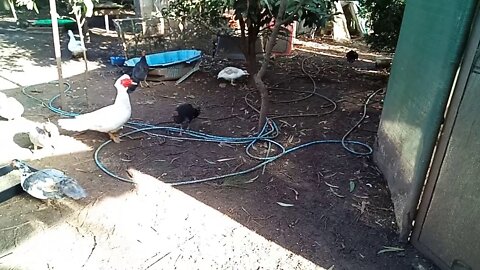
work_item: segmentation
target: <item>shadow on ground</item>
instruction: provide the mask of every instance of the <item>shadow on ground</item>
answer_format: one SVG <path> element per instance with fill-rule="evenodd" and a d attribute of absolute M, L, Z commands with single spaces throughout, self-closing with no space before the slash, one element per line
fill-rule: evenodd
<path fill-rule="evenodd" d="M 70 203 L 54 208 L 44 207 L 42 203 L 23 195 L 0 205 L 2 211 L 0 232 L 9 240 L 2 248 L 7 255 L 0 263 L 11 266 L 17 257 L 39 249 L 46 238 L 58 241 L 58 249 L 74 240 L 81 244 L 66 251 L 69 257 L 77 256 L 72 264 L 79 267 L 92 263 L 91 267 L 98 267 L 116 257 L 120 265 L 144 269 L 150 266 L 187 269 L 197 262 L 207 269 L 223 269 L 241 261 L 245 269 L 257 267 L 268 269 L 312 269 L 312 263 L 326 269 L 333 265 L 335 269 L 407 269 L 420 264 L 428 269 L 431 265 L 408 244 L 403 252 L 376 254 L 385 246 L 398 246 L 393 210 L 386 184 L 369 156 L 350 155 L 339 143 L 313 146 L 292 153 L 261 169 L 248 174 L 206 183 L 177 187 L 184 193 L 171 200 L 164 185 L 150 181 L 147 189 L 134 189 L 132 185 L 112 178 L 100 171 L 93 160 L 91 151 L 30 161 L 34 167 L 53 167 L 64 170 L 82 183 L 90 194 L 89 200 L 78 203 Z M 366 97 L 386 84 L 387 74 L 373 69 L 372 62 L 361 61 L 348 65 L 343 58 L 312 53 L 295 52 L 292 56 L 278 58 L 266 79 L 272 90 L 272 112 L 280 129 L 277 141 L 287 148 L 314 140 L 339 139 L 361 118 Z M 202 115 L 192 123 L 191 129 L 211 134 L 235 137 L 253 135 L 259 117 L 245 99 L 254 107 L 259 105 L 258 94 L 241 82 L 235 87 L 216 80 L 214 75 L 227 64 L 242 65 L 219 60 L 212 61 L 205 59 L 200 71 L 178 86 L 170 81 L 131 93 L 132 119 L 169 126 L 175 106 L 186 101 L 202 106 Z M 163 181 L 177 181 L 181 179 L 197 179 L 244 170 L 259 162 L 246 156 L 244 146 L 227 146 L 223 144 L 162 139 L 154 136 L 137 134 L 119 144 L 110 144 L 103 149 L 99 158 L 111 172 L 127 177 L 126 170 L 130 167 Z M 73 91 L 67 101 L 67 110 L 90 111 L 111 103 L 114 97 L 113 81 L 124 72 L 116 67 L 106 65 L 88 74 L 87 80 L 81 75 L 69 78 Z M 367 117 L 349 138 L 373 145 L 381 108 L 382 94 L 373 98 L 367 110 Z M 26 117 L 39 121 L 45 117 L 55 122 L 58 116 L 23 96 L 18 89 L 5 91 L 30 105 Z M 104 134 L 89 132 L 81 135 L 63 132 L 96 149 L 106 138 Z M 48 100 L 57 91 L 53 85 L 35 86 L 37 99 Z M 277 88 L 312 92 L 313 85 L 309 75 L 315 82 L 315 92 L 337 102 L 337 110 L 326 114 L 333 107 L 323 98 L 303 93 L 273 89 Z M 62 268 L 65 263 L 44 252 L 49 264 Z M 255 154 L 263 156 L 269 151 L 268 144 L 257 144 Z M 111 52 L 108 48 L 99 50 L 97 58 L 105 61 Z M 216 227 L 220 219 L 236 225 Z M 267 243 L 280 253 L 265 253 Z M 25 265 L 37 263 L 40 258 L 31 258 Z M 260 234 L 261 244 L 251 244 Z M 343 54 L 343 49 L 337 49 L 338 57 Z M 39 220 L 41 225 L 28 227 Z M 269 150 L 277 154 L 279 149 Z"/>

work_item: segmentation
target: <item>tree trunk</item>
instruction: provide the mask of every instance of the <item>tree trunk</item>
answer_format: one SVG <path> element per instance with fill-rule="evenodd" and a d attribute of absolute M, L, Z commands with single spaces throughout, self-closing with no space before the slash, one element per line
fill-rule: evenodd
<path fill-rule="evenodd" d="M 256 87 L 260 94 L 261 98 L 261 106 L 260 110 L 258 127 L 258 131 L 261 132 L 265 124 L 266 124 L 267 116 L 269 109 L 269 95 L 268 90 L 262 79 L 258 76 L 254 76 L 254 80 Z"/>
<path fill-rule="evenodd" d="M 255 74 L 254 79 L 257 90 L 260 92 L 261 100 L 261 106 L 259 120 L 258 131 L 260 132 L 263 128 L 266 123 L 269 106 L 269 97 L 268 90 L 266 86 L 263 81 L 263 77 L 266 73 L 273 48 L 276 42 L 277 37 L 281 26 L 286 23 L 293 19 L 292 17 L 283 20 L 286 8 L 287 0 L 281 0 L 279 10 L 276 18 L 274 27 L 271 34 L 268 39 L 265 51 L 264 60 L 260 69 L 258 73 Z"/>
<path fill-rule="evenodd" d="M 247 70 L 250 75 L 252 75 L 256 74 L 258 69 L 256 55 L 256 38 L 252 37 L 249 35 L 248 39 L 247 50 L 246 58 L 247 64 Z M 253 75 L 251 81 L 252 82 L 254 82 L 253 77 Z"/>
<path fill-rule="evenodd" d="M 253 78 L 253 74 L 256 74 L 258 66 L 257 67 L 256 50 L 256 43 L 258 35 L 259 29 L 260 28 L 255 25 L 252 24 L 248 25 L 248 36 L 246 40 L 247 42 L 246 51 L 245 58 L 246 56 L 247 66 L 247 70 L 248 72 L 251 76 L 250 83 L 254 86 L 255 82 Z"/>

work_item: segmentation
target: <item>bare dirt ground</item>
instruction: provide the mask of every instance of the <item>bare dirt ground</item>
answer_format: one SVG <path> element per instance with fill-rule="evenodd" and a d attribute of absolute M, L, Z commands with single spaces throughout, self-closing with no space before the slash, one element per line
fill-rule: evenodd
<path fill-rule="evenodd" d="M 229 217 L 268 240 L 324 268 L 341 269 L 436 269 L 409 245 L 398 244 L 392 204 L 386 183 L 370 157 L 350 154 L 339 143 L 314 145 L 291 153 L 252 173 L 199 184 L 179 186 L 179 190 Z M 350 65 L 344 58 L 346 46 L 320 40 L 325 46 L 321 49 L 298 47 L 292 55 L 276 58 L 273 66 L 267 74 L 266 81 L 271 88 L 272 107 L 270 111 L 280 131 L 276 141 L 288 148 L 315 140 L 341 139 L 361 118 L 367 97 L 377 90 L 386 87 L 388 73 L 375 69 L 372 62 L 374 55 L 359 45 L 360 60 Z M 217 72 L 227 65 L 243 65 L 222 60 L 212 60 L 206 57 L 200 70 L 177 87 L 173 82 L 157 83 L 148 88 L 139 89 L 130 95 L 133 109 L 132 119 L 147 123 L 174 126 L 169 121 L 176 105 L 187 102 L 201 106 L 202 114 L 191 125 L 192 130 L 217 135 L 237 137 L 254 135 L 258 117 L 253 107 L 259 107 L 259 95 L 242 80 L 235 86 L 216 79 Z M 136 134 L 119 144 L 108 144 L 99 155 L 107 169 L 125 178 L 128 166 L 167 182 L 189 179 L 198 179 L 245 170 L 260 162 L 245 155 L 245 145 L 231 146 L 215 143 L 163 139 L 146 135 Z M 73 91 L 68 99 L 69 109 L 77 111 L 89 111 L 110 103 L 114 97 L 113 83 L 125 70 L 108 64 L 108 57 L 120 52 L 117 39 L 93 35 L 89 59 L 105 66 L 88 74 L 86 97 L 83 74 L 69 78 Z M 90 194 L 86 205 L 106 196 L 114 197 L 129 191 L 132 187 L 105 174 L 96 167 L 90 151 L 67 155 L 48 157 L 29 162 L 34 167 L 54 167 L 65 171 L 78 179 Z M 29 212 L 49 224 L 60 218 L 61 213 L 37 209 L 41 204 L 23 195 L 0 205 L 2 227 L 9 228 L 26 220 Z M 367 116 L 348 138 L 373 146 L 377 127 L 382 108 L 383 93 L 379 93 L 373 97 L 366 110 Z M 58 116 L 25 96 L 16 88 L 4 92 L 16 97 L 29 109 L 26 118 L 43 122 L 47 118 L 55 122 Z M 104 134 L 89 132 L 79 135 L 69 132 L 62 132 L 96 149 L 106 138 Z M 46 101 L 58 91 L 53 85 L 43 84 L 34 88 L 34 96 Z M 19 202 L 34 205 L 25 216 L 13 219 L 6 217 L 15 216 Z M 31 54 L 40 59 L 54 51 L 50 48 L 46 50 L 30 48 Z M 337 108 L 332 112 L 331 104 L 319 96 L 306 97 L 312 90 L 336 102 Z M 256 154 L 263 155 L 267 154 L 268 144 L 256 144 Z M 385 246 L 403 247 L 404 251 L 379 253 Z M 16 143 L 23 147 L 28 147 L 28 141 L 23 136 L 16 136 Z M 1 230 L 10 241 L 19 235 L 11 235 L 11 230 Z M 2 244 L 2 251 L 11 249 L 14 245 L 8 241 Z M 230 269 L 217 264 L 204 269 Z M 246 265 L 244 269 L 257 269 L 261 264 Z M 29 48 L 17 38 L 17 46 Z M 294 206 L 282 207 L 278 202 Z M 280 150 L 272 148 L 275 155 Z M 196 250 L 201 254 L 207 250 Z"/>

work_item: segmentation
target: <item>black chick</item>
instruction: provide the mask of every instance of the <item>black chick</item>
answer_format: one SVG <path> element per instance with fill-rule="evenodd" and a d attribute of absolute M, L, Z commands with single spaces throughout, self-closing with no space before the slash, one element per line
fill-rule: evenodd
<path fill-rule="evenodd" d="M 200 114 L 200 108 L 195 108 L 190 104 L 186 103 L 178 106 L 175 110 L 176 111 L 174 115 L 173 116 L 173 121 L 177 124 L 181 124 L 182 128 L 189 127 L 188 126 L 193 119 L 197 118 Z"/>
<path fill-rule="evenodd" d="M 146 80 L 149 70 L 149 66 L 146 60 L 146 52 L 142 50 L 142 56 L 139 61 L 135 65 L 132 72 L 131 77 L 133 81 L 136 84 L 132 84 L 128 89 L 127 92 L 130 93 L 134 91 L 138 86 L 139 83 L 142 88 L 142 82 L 143 82 L 148 86 L 149 86 Z"/>
<path fill-rule="evenodd" d="M 358 59 L 358 53 L 352 50 L 351 49 L 348 53 L 347 51 L 346 57 L 348 62 L 352 63 L 356 60 Z"/>

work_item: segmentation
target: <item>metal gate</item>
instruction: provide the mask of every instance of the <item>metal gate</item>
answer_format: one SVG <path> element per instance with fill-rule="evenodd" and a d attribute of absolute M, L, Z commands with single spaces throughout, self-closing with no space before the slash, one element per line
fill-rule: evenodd
<path fill-rule="evenodd" d="M 391 195 L 400 232 L 400 240 L 406 241 L 410 235 L 420 196 L 436 142 L 446 106 L 464 51 L 466 42 L 471 32 L 471 26 L 478 0 L 464 0 L 460 1 L 442 0 L 429 1 L 421 0 L 407 0 L 399 39 L 394 59 L 377 136 L 377 143 L 374 154 L 375 161 L 387 180 Z"/>
<path fill-rule="evenodd" d="M 430 171 L 429 177 L 423 195 L 411 240 L 414 245 L 443 269 L 480 269 L 480 124 L 480 19 L 478 13 L 465 53 L 463 62 L 447 114 L 443 131 L 440 138 Z"/>

